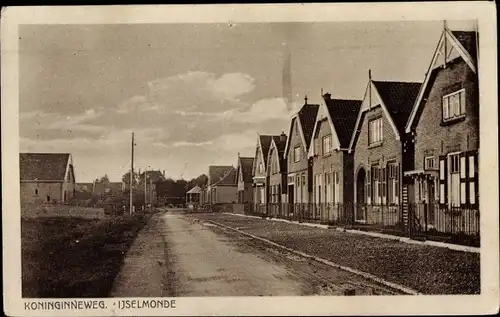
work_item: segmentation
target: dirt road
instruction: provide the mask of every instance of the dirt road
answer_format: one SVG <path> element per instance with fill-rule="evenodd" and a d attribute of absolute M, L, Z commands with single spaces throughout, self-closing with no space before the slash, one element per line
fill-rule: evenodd
<path fill-rule="evenodd" d="M 326 265 L 289 254 L 232 231 L 226 230 L 204 221 L 181 213 L 161 213 L 153 216 L 148 226 L 140 235 L 127 256 L 125 264 L 115 283 L 115 287 L 112 296 L 281 296 L 308 295 L 344 295 L 391 294 L 395 292 L 353 274 L 332 268 Z"/>

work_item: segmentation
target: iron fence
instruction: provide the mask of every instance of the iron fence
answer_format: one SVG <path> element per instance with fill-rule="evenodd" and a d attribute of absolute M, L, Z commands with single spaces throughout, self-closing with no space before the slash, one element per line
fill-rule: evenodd
<path fill-rule="evenodd" d="M 476 246 L 480 245 L 479 212 L 478 208 L 460 207 L 443 207 L 436 203 L 424 203 L 401 205 L 334 203 L 269 203 L 267 204 L 248 204 L 243 208 L 239 208 L 238 213 L 263 217 L 277 218 L 301 222 L 317 223 L 357 230 L 374 231 L 396 235 L 409 237 L 413 239 L 423 240 L 427 239 L 459 244 Z"/>

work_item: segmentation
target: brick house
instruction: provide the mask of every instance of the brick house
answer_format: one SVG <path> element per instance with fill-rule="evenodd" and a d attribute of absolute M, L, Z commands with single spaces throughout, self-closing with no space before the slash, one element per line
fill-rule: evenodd
<path fill-rule="evenodd" d="M 362 101 L 358 100 L 332 99 L 331 94 L 327 93 L 323 95 L 323 101 L 320 105 L 312 133 L 313 141 L 309 149 L 308 157 L 313 161 L 313 197 L 315 217 L 319 217 L 323 220 L 336 220 L 347 214 L 352 215 L 353 201 L 353 176 L 354 154 L 349 152 L 349 145 Z"/>
<path fill-rule="evenodd" d="M 74 170 L 71 153 L 20 153 L 20 192 L 21 204 L 38 203 L 36 204 L 47 203 L 67 203 L 75 194 L 76 190 Z"/>
<path fill-rule="evenodd" d="M 413 156 L 412 149 L 405 148 L 405 126 L 421 85 L 420 83 L 381 81 L 373 81 L 370 77 L 356 122 L 354 130 L 349 147 L 349 153 L 354 153 L 354 221 L 371 224 L 400 225 L 406 224 L 407 218 L 404 208 L 401 208 L 403 190 L 402 181 L 402 171 L 413 169 Z"/>
<path fill-rule="evenodd" d="M 238 181 L 237 179 L 238 187 L 238 204 L 243 204 L 252 203 L 253 199 L 252 182 L 253 182 L 252 175 L 252 170 L 254 161 L 254 157 L 240 157 L 238 153 L 238 164 L 237 169 Z"/>
<path fill-rule="evenodd" d="M 213 205 L 214 204 L 231 202 L 236 202 L 237 198 L 237 176 L 236 169 L 232 166 L 222 166 L 211 165 L 209 168 L 208 178 L 208 182 L 205 195 L 205 204 Z"/>
<path fill-rule="evenodd" d="M 255 154 L 253 162 L 252 173 L 253 185 L 253 201 L 255 205 L 259 205 L 261 206 L 266 204 L 268 195 L 267 188 L 267 164 L 268 154 L 273 136 L 271 135 L 262 135 L 258 134 Z"/>
<path fill-rule="evenodd" d="M 285 156 L 284 158 L 284 153 L 287 140 L 287 135 L 283 132 L 278 136 L 273 136 L 271 142 L 270 148 L 268 153 L 266 173 L 267 175 L 267 182 L 268 202 L 274 205 L 274 212 L 279 212 L 281 206 L 280 204 L 287 201 L 287 161 Z"/>
<path fill-rule="evenodd" d="M 451 31 L 445 27 L 443 31 L 422 86 L 406 126 L 406 132 L 412 135 L 408 142 L 414 143 L 414 169 L 404 172 L 410 187 L 409 198 L 411 202 L 416 202 L 416 215 L 422 224 L 440 231 L 458 231 L 479 232 L 478 154 L 479 146 L 479 104 L 477 62 L 477 32 Z M 455 210 L 461 214 L 454 225 L 450 221 L 449 212 Z"/>
<path fill-rule="evenodd" d="M 284 157 L 287 161 L 287 187 L 288 203 L 299 204 L 305 204 L 311 201 L 312 183 L 312 166 L 307 156 L 311 142 L 313 129 L 318 111 L 320 105 L 314 104 L 308 104 L 306 96 L 305 103 L 299 111 L 293 115 L 290 121 L 289 132 L 284 153 Z"/>

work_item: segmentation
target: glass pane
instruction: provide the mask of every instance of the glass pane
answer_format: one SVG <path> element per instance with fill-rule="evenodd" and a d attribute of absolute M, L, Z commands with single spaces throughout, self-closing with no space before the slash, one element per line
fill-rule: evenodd
<path fill-rule="evenodd" d="M 460 114 L 465 114 L 465 91 L 462 91 L 460 94 Z"/>
<path fill-rule="evenodd" d="M 474 178 L 475 176 L 475 169 L 474 156 L 469 156 L 469 178 Z"/>
<path fill-rule="evenodd" d="M 460 188 L 460 200 L 461 204 L 465 204 L 466 202 L 466 183 L 461 183 Z"/>
<path fill-rule="evenodd" d="M 444 204 L 445 202 L 445 188 L 444 184 L 440 184 L 440 192 L 439 196 L 440 200 L 439 198 L 440 203 Z"/>
<path fill-rule="evenodd" d="M 465 159 L 467 158 L 463 157 L 460 157 L 460 176 L 461 178 L 465 178 L 466 177 L 465 166 L 466 168 Z"/>
<path fill-rule="evenodd" d="M 475 204 L 475 194 L 476 196 L 475 188 L 475 184 L 474 182 L 470 182 L 469 185 L 469 200 L 471 204 Z"/>
<path fill-rule="evenodd" d="M 444 97 L 443 100 L 443 118 L 445 119 L 449 118 L 448 105 L 449 102 L 448 97 Z"/>

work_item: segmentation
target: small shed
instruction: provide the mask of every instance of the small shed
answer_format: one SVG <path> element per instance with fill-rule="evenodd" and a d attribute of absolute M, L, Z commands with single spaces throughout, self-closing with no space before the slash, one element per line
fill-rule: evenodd
<path fill-rule="evenodd" d="M 201 188 L 198 186 L 196 186 L 192 188 L 186 193 L 186 203 L 189 204 L 198 204 L 200 201 Z"/>

